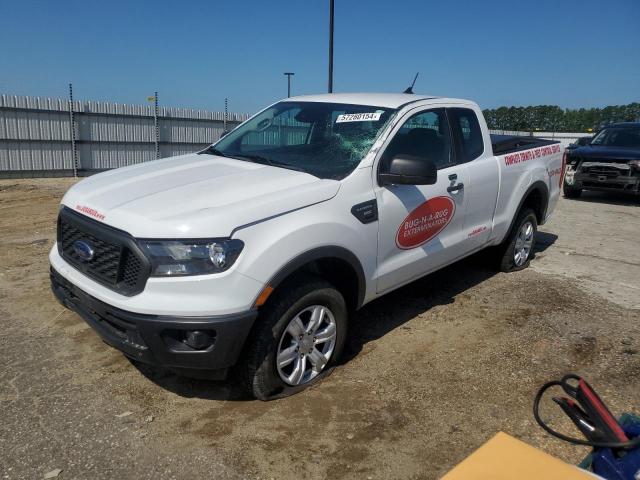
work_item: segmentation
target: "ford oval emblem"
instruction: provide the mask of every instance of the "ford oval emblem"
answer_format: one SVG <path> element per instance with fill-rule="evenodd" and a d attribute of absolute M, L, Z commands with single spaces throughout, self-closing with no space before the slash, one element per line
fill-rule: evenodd
<path fill-rule="evenodd" d="M 76 240 L 73 244 L 73 249 L 77 256 L 82 260 L 87 262 L 92 260 L 95 256 L 95 252 L 93 247 L 88 241 L 80 240 Z"/>

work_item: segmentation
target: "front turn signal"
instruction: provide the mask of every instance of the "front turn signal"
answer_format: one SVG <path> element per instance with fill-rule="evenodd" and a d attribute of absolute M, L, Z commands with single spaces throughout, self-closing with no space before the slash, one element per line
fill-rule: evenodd
<path fill-rule="evenodd" d="M 254 307 L 259 307 L 265 304 L 267 300 L 273 291 L 274 289 L 270 285 L 266 285 L 261 292 L 254 303 Z"/>

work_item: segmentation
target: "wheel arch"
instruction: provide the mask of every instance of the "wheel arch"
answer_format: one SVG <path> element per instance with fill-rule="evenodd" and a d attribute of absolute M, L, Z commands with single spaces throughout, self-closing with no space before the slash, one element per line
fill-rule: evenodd
<path fill-rule="evenodd" d="M 546 212 L 548 207 L 549 197 L 549 190 L 547 185 L 543 181 L 539 180 L 530 185 L 522 197 L 511 221 L 509 228 L 506 232 L 511 232 L 514 227 L 514 224 L 520 213 L 523 209 L 529 207 L 534 211 L 538 225 L 543 224 L 546 217 Z"/>
<path fill-rule="evenodd" d="M 363 267 L 356 255 L 348 249 L 338 246 L 323 246 L 306 251 L 287 262 L 266 284 L 275 291 L 286 281 L 299 273 L 305 272 L 317 274 L 336 286 L 344 297 L 350 310 L 355 310 L 361 307 L 364 302 L 366 287 L 366 281 Z"/>

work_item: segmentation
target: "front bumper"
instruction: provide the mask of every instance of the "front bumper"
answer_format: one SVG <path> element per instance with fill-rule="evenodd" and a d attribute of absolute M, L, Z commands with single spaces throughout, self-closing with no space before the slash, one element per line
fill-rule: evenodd
<path fill-rule="evenodd" d="M 217 316 L 195 317 L 166 316 L 135 313 L 113 307 L 93 297 L 65 279 L 55 269 L 51 268 L 51 289 L 62 305 L 78 313 L 100 336 L 106 343 L 119 350 L 127 356 L 140 362 L 176 370 L 184 373 L 210 371 L 213 379 L 223 377 L 227 369 L 236 363 L 257 314 L 256 310 Z M 194 349 L 185 343 L 187 333 L 194 331 L 207 332 L 212 340 L 211 344 L 201 349 Z"/>
<path fill-rule="evenodd" d="M 573 186 L 590 190 L 617 191 L 637 194 L 640 193 L 640 174 L 635 170 L 622 170 L 618 173 L 611 169 L 607 171 L 595 172 L 589 170 L 585 171 L 578 169 L 573 175 Z"/>

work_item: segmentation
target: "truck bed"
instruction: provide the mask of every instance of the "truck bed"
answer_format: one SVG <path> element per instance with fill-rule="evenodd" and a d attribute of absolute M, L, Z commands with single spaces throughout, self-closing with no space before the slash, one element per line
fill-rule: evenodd
<path fill-rule="evenodd" d="M 549 140 L 531 136 L 517 136 L 490 134 L 494 155 L 498 156 L 519 151 L 553 144 L 558 143 L 558 141 L 553 140 Z"/>

